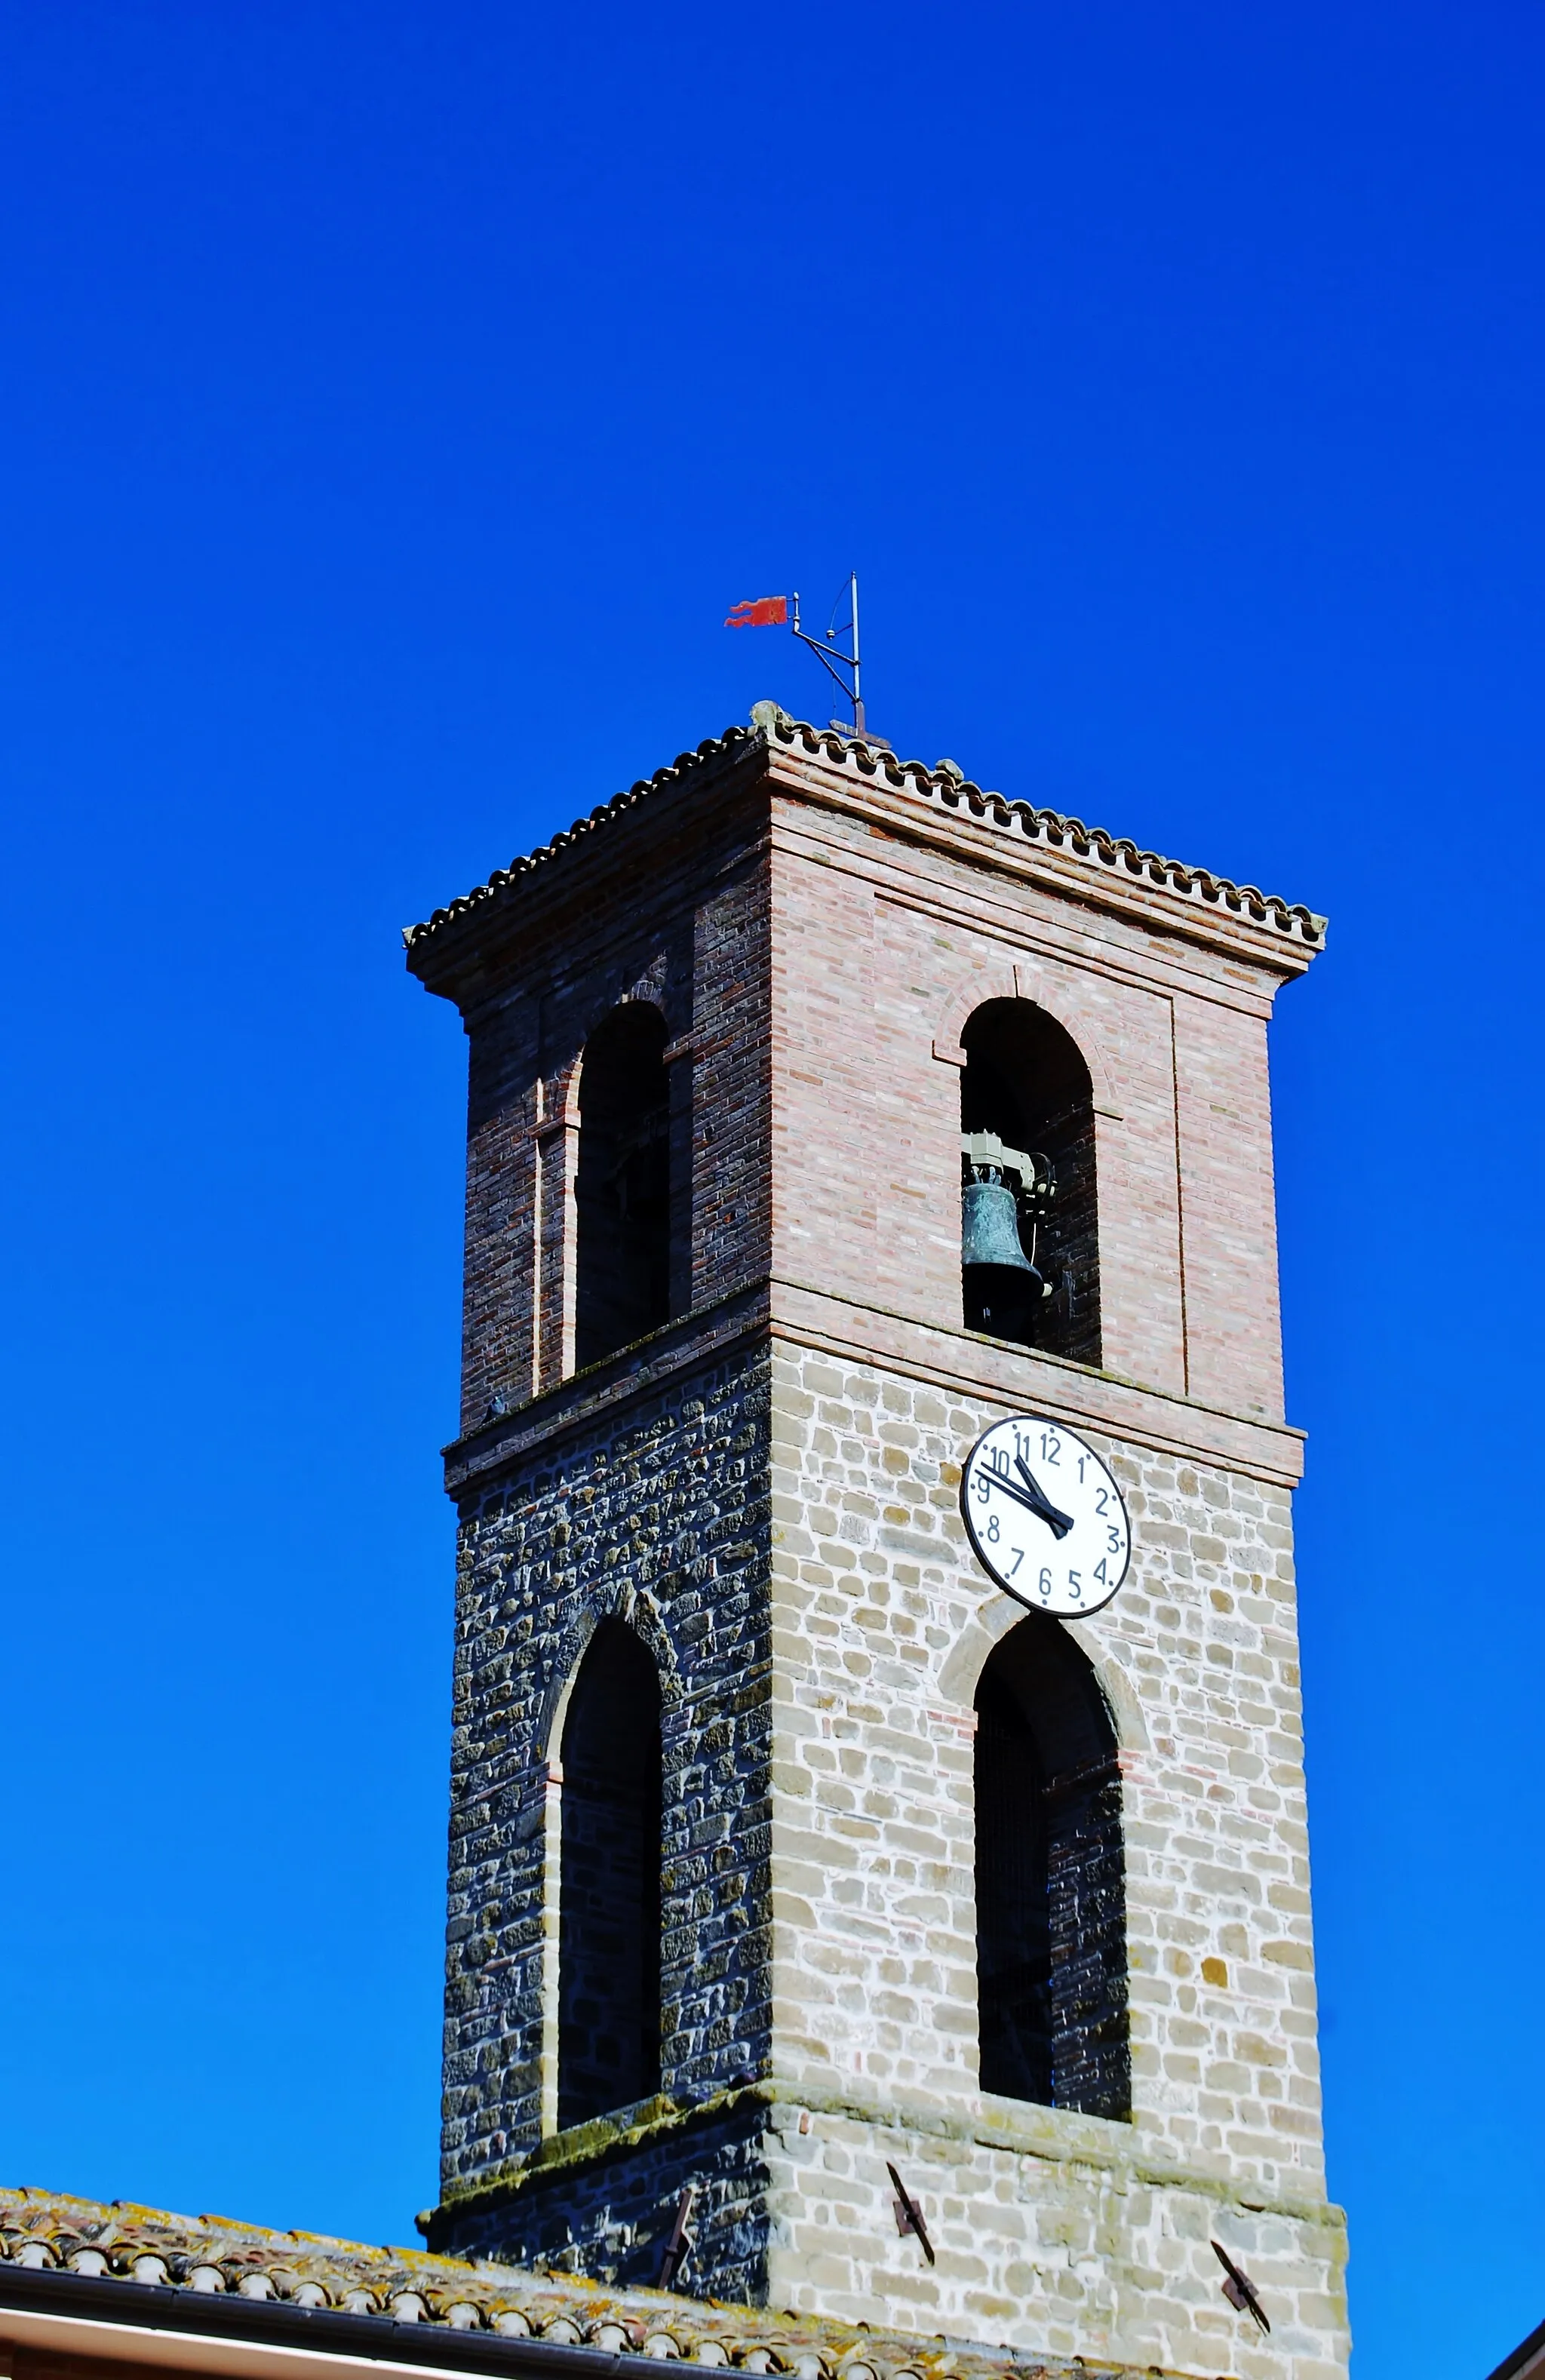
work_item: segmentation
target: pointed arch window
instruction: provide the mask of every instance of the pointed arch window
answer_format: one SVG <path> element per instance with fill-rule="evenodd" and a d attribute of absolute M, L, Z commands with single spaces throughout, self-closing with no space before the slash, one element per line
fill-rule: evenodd
<path fill-rule="evenodd" d="M 661 1694 L 656 1663 L 634 1632 L 621 1621 L 607 1618 L 595 1631 L 574 1682 L 563 1729 L 559 1892 L 557 2121 L 565 2129 L 652 2095 L 660 2087 L 661 1820 Z"/>
<path fill-rule="evenodd" d="M 1031 1613 L 999 1644 L 983 1670 L 976 1699 L 975 1791 L 979 2014 L 981 2088 L 1004 2097 L 1115 2118 L 1130 2115 L 1125 1887 L 1120 1779 L 1113 1727 L 1092 1668 L 1056 1621 Z"/>

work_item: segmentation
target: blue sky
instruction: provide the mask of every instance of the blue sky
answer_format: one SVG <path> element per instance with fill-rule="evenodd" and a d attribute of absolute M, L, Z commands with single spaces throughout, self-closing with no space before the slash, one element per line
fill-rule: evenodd
<path fill-rule="evenodd" d="M 0 2172 L 6 2178 L 398 2240 L 433 2193 L 451 1546 L 435 1452 L 454 1427 L 463 1050 L 456 1020 L 404 977 L 397 929 L 767 696 L 825 716 L 817 665 L 779 635 L 723 632 L 731 601 L 795 584 L 822 608 L 851 564 L 862 572 L 870 720 L 900 747 L 1330 911 L 1330 951 L 1281 1002 L 1274 1052 L 1291 1410 L 1312 1436 L 1298 1513 L 1332 2187 L 1350 2210 L 1358 2380 L 1393 2380 L 1437 2346 L 1478 2376 L 1542 2314 L 1540 1696 L 1538 822 L 1542 773 L 1541 16 L 1518 6 L 1028 6 L 537 10 L 394 0 L 13 0 L 0 10 L 0 761 L 8 905 L 2 1463 L 7 1882 L 0 1980 Z"/>

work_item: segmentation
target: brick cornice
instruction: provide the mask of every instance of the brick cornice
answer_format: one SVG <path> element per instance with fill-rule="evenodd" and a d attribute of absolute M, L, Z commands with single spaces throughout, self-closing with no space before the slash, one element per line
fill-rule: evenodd
<path fill-rule="evenodd" d="M 1326 923 L 1305 907 L 1164 857 L 1058 813 L 985 790 L 945 771 L 902 763 L 793 722 L 781 722 L 770 745 L 774 781 L 784 791 L 867 818 L 898 837 L 950 852 L 974 868 L 995 867 L 1069 898 L 1125 914 L 1152 928 L 1209 944 L 1286 977 L 1301 973 L 1323 943 Z"/>
<path fill-rule="evenodd" d="M 1080 940 L 1083 964 L 1145 978 L 1167 971 L 1258 1010 L 1268 1009 L 1277 989 L 1304 971 L 1317 952 L 1266 941 L 1258 929 L 1147 899 L 1101 878 L 1089 882 L 1055 871 L 1013 844 L 977 844 L 969 821 L 879 812 L 863 788 L 774 774 L 773 846 L 872 880 L 878 898 L 974 927 L 1029 949 L 1029 937 Z"/>

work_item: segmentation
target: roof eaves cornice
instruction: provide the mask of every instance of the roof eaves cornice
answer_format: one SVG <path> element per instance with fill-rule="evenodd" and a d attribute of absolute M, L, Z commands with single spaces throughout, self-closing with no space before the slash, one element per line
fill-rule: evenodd
<path fill-rule="evenodd" d="M 950 764 L 899 759 L 888 749 L 863 738 L 795 720 L 770 704 L 758 704 L 752 727 L 732 726 L 614 796 L 534 850 L 403 933 L 410 953 L 455 920 L 461 919 L 574 849 L 583 839 L 711 764 L 758 744 L 815 759 L 860 781 L 881 779 L 893 789 L 909 791 L 941 816 L 973 820 L 1089 869 L 1093 877 L 1175 897 L 1196 910 L 1262 929 L 1269 936 L 1308 955 L 1324 947 L 1328 919 L 1307 907 L 1208 870 L 1174 860 L 1070 816 L 984 788 Z"/>
<path fill-rule="evenodd" d="M 403 941 L 410 953 L 452 921 L 463 917 L 571 850 L 586 837 L 713 761 L 762 740 L 760 730 L 732 725 L 721 736 L 705 738 L 694 750 L 679 755 L 675 761 L 614 795 L 529 855 L 517 856 L 481 884 L 433 912 L 428 919 L 403 929 Z"/>
<path fill-rule="evenodd" d="M 862 739 L 815 727 L 781 715 L 771 724 L 770 742 L 834 764 L 861 778 L 882 778 L 892 788 L 910 790 L 940 813 L 977 820 L 1085 864 L 1106 878 L 1136 881 L 1268 930 L 1308 953 L 1323 947 L 1328 919 L 1306 907 L 1202 868 L 1189 867 L 1067 815 L 985 789 L 951 765 L 905 761 Z"/>

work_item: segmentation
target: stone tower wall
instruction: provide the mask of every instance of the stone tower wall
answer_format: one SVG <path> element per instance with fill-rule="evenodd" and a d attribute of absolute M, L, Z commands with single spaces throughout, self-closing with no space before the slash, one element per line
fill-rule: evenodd
<path fill-rule="evenodd" d="M 479 2242 L 482 2203 L 494 2202 L 556 2124 L 555 2002 L 564 1693 L 600 1618 L 626 1619 L 655 1658 L 662 1683 L 662 2103 L 698 2107 L 766 2074 L 771 2055 L 768 1361 L 765 1343 L 755 1334 L 731 1356 L 580 1422 L 468 1506 L 458 1581 L 442 2189 L 461 2211 L 446 2239 L 459 2247 Z M 554 2263 L 573 2246 L 574 2208 L 553 2237 L 529 2192 L 493 2227 L 502 2252 Z M 762 2238 L 748 2249 L 739 2199 L 718 2209 L 721 2264 L 760 2267 Z M 602 2221 L 615 2272 L 653 2279 L 659 2252 L 639 2270 L 625 2216 Z M 647 2194 L 648 2214 L 672 2196 L 668 2178 Z"/>
<path fill-rule="evenodd" d="M 1021 1615 L 970 1560 L 958 1512 L 961 1456 L 1004 1407 L 973 1392 L 778 1342 L 773 1389 L 773 2000 L 778 2089 L 810 2114 L 808 2131 L 785 2124 L 774 2173 L 772 2286 L 777 2301 L 861 2317 L 899 2296 L 920 2328 L 1042 2350 L 1203 2368 L 1220 2351 L 1212 2235 L 1247 2250 L 1270 2282 L 1284 2353 L 1299 2376 L 1340 2368 L 1342 2229 L 1324 2198 L 1289 1502 L 1283 1486 L 1101 1435 L 1132 1514 L 1135 1555 L 1126 1585 L 1107 1609 L 1070 1628 L 1095 1667 L 1117 1727 L 1123 1773 L 1134 2107 L 1130 2124 L 989 2097 L 978 2084 L 971 1791 L 974 1689 L 990 1650 Z M 931 2269 L 889 2227 L 887 2156 L 900 2163 L 928 2209 L 940 2262 Z"/>
<path fill-rule="evenodd" d="M 700 2191 L 687 2288 L 1044 2351 L 1326 2380 L 1346 2362 L 1340 2216 L 1325 2203 L 1288 1508 L 1302 1450 L 1283 1418 L 1265 1030 L 1274 993 L 1312 954 L 1314 920 L 780 722 L 678 769 L 513 895 L 438 926 L 421 971 L 461 1004 L 473 1041 L 465 1434 L 447 1457 L 463 1524 L 441 2244 L 648 2280 L 683 2186 Z M 1089 1435 L 1123 1478 L 1135 1526 L 1132 1574 L 1113 1606 L 1073 1630 L 1099 1672 L 1122 1745 L 1134 2112 L 1123 2122 L 984 2095 L 978 2078 L 971 1804 L 974 1687 L 989 1652 L 1019 1615 L 970 1559 L 957 1506 L 958 1467 L 979 1430 L 1013 1410 L 1050 1413 Z M 554 1862 L 562 1692 L 597 1616 L 627 1611 L 657 1653 L 665 1694 L 665 2054 L 661 2098 L 564 2135 L 555 2131 Z M 959 1276 L 959 1071 L 972 1010 L 999 998 L 1035 1001 L 1078 1042 L 1095 1089 L 1101 1368 L 964 1330 Z M 585 1036 L 619 998 L 651 999 L 667 1021 L 678 1228 L 671 1323 L 576 1379 L 571 1347 L 575 1089 Z M 1255 2343 L 1220 2298 L 1211 2237 L 1241 2251 L 1275 2307 L 1272 2338 Z M 940 2254 L 929 2269 L 891 2222 L 887 2157 L 921 2192 Z"/>

